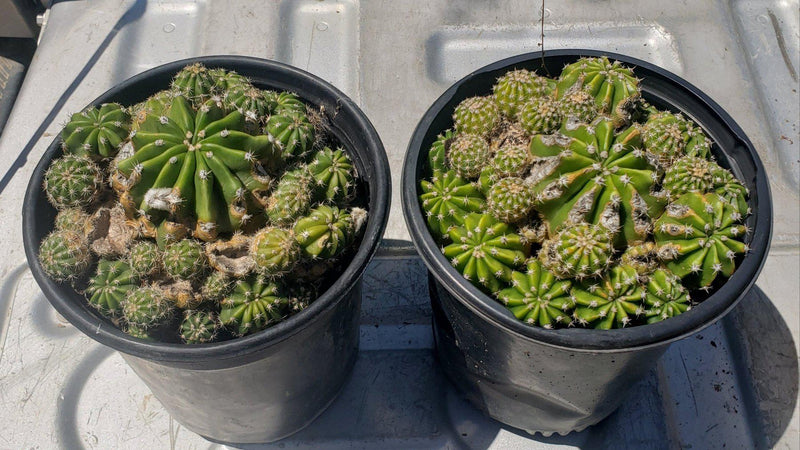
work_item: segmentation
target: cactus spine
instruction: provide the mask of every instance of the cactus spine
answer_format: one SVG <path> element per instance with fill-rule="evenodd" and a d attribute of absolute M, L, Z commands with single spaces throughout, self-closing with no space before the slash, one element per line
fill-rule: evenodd
<path fill-rule="evenodd" d="M 42 242 L 39 249 L 39 258 L 42 268 L 49 277 L 58 282 L 71 281 L 82 275 L 89 267 L 92 261 L 92 257 L 87 243 L 82 234 L 69 230 L 51 232 Z"/>
<path fill-rule="evenodd" d="M 122 311 L 122 305 L 128 293 L 139 287 L 139 280 L 129 265 L 122 261 L 111 261 L 103 259 L 98 262 L 96 274 L 90 281 L 86 291 L 90 296 L 87 301 L 103 315 L 113 317 L 119 316 Z"/>
<path fill-rule="evenodd" d="M 573 300 L 569 295 L 572 283 L 568 280 L 558 280 L 555 275 L 542 266 L 540 262 L 535 259 L 530 259 L 527 265 L 527 271 L 523 273 L 515 271 L 511 274 L 511 287 L 500 291 L 498 298 L 517 318 L 529 324 L 534 324 L 548 329 L 560 325 L 565 325 L 571 323 L 570 312 L 575 305 Z"/>
<path fill-rule="evenodd" d="M 50 202 L 58 208 L 85 207 L 92 203 L 99 196 L 103 182 L 103 175 L 101 169 L 88 158 L 72 155 L 67 155 L 54 161 L 47 170 L 44 177 L 44 189 Z"/>

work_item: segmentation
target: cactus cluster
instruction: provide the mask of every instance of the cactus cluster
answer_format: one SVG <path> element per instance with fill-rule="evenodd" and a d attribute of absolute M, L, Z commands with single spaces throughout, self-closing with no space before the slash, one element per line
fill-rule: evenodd
<path fill-rule="evenodd" d="M 45 175 L 43 189 L 57 211 L 53 232 L 41 242 L 38 257 L 46 275 L 83 293 L 89 305 L 133 337 L 198 345 L 258 332 L 308 307 L 346 265 L 341 262 L 357 244 L 367 216 L 355 162 L 327 129 L 326 118 L 294 93 L 263 90 L 236 72 L 194 64 L 178 72 L 168 87 L 135 105 L 103 104 L 72 115 L 61 133 L 63 155 L 52 162 Z"/>
<path fill-rule="evenodd" d="M 430 148 L 427 159 L 428 176 L 420 181 L 419 200 L 430 230 L 448 260 L 470 282 L 505 305 L 514 316 L 528 324 L 549 328 L 573 326 L 603 329 L 642 325 L 667 319 L 692 309 L 691 290 L 709 291 L 731 275 L 747 247 L 749 229 L 743 224 L 750 212 L 747 187 L 713 158 L 714 144 L 699 125 L 683 115 L 656 109 L 644 101 L 634 70 L 606 57 L 582 58 L 566 66 L 558 77 L 552 79 L 518 67 L 499 77 L 490 92 L 463 100 L 452 112 L 452 128 L 442 131 Z"/>

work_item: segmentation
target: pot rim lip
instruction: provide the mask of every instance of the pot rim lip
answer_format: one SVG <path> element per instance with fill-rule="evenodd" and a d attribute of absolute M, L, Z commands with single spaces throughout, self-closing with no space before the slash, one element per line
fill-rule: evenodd
<path fill-rule="evenodd" d="M 410 139 L 405 157 L 402 175 L 402 204 L 405 220 L 414 245 L 435 280 L 455 298 L 476 315 L 518 337 L 529 341 L 569 350 L 599 352 L 617 352 L 663 345 L 683 338 L 709 326 L 729 312 L 752 287 L 765 262 L 772 235 L 772 201 L 766 172 L 755 148 L 743 131 L 723 108 L 702 91 L 682 78 L 656 65 L 628 56 L 612 52 L 583 49 L 558 49 L 521 54 L 499 60 L 475 70 L 450 86 L 429 108 L 421 118 Z M 476 77 L 490 72 L 511 69 L 518 65 L 549 57 L 598 57 L 602 56 L 644 70 L 664 79 L 701 103 L 716 116 L 747 150 L 757 174 L 749 199 L 755 217 L 749 251 L 729 279 L 705 300 L 685 313 L 665 321 L 621 329 L 603 330 L 572 328 L 550 330 L 528 325 L 517 319 L 498 302 L 467 281 L 446 259 L 428 229 L 418 198 L 417 168 L 421 163 L 422 143 L 433 121 L 453 98 Z M 755 196 L 759 201 L 753 205 Z"/>
<path fill-rule="evenodd" d="M 128 355 L 167 365 L 182 366 L 199 369 L 229 367 L 249 363 L 249 357 L 287 339 L 318 321 L 323 314 L 332 309 L 360 283 L 363 273 L 377 250 L 387 223 L 390 205 L 391 179 L 387 155 L 377 132 L 363 111 L 348 96 L 326 81 L 304 70 L 269 59 L 236 55 L 214 55 L 195 57 L 173 61 L 143 71 L 121 82 L 94 99 L 88 106 L 98 105 L 128 89 L 131 85 L 165 73 L 175 73 L 187 65 L 200 62 L 208 67 L 223 67 L 231 71 L 237 65 L 283 73 L 289 76 L 300 85 L 313 86 L 324 91 L 336 100 L 339 113 L 346 112 L 364 136 L 366 144 L 361 158 L 371 161 L 374 166 L 368 176 L 361 174 L 369 186 L 370 208 L 367 222 L 358 248 L 337 280 L 306 309 L 260 332 L 226 341 L 192 345 L 149 341 L 135 338 L 86 311 L 89 307 L 76 304 L 65 291 L 80 296 L 68 283 L 58 283 L 49 278 L 42 269 L 37 257 L 39 244 L 34 235 L 32 225 L 36 220 L 35 210 L 24 206 L 33 203 L 40 193 L 43 174 L 50 162 L 60 155 L 60 132 L 54 139 L 38 162 L 29 180 L 23 203 L 23 242 L 28 264 L 37 283 L 53 307 L 77 328 L 92 339 Z M 307 101 L 298 87 L 296 93 Z"/>

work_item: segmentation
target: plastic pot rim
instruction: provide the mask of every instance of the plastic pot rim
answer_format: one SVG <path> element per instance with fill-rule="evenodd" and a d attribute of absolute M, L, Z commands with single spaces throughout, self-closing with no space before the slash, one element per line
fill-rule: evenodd
<path fill-rule="evenodd" d="M 402 174 L 402 202 L 404 217 L 415 247 L 434 278 L 460 302 L 475 314 L 517 336 L 537 343 L 578 352 L 620 352 L 668 344 L 704 329 L 729 312 L 752 287 L 765 262 L 772 235 L 772 207 L 770 191 L 765 169 L 754 147 L 743 131 L 726 111 L 703 92 L 682 78 L 653 64 L 634 58 L 611 52 L 582 49 L 560 49 L 521 54 L 497 61 L 474 71 L 453 84 L 433 103 L 420 120 L 408 144 Z M 657 323 L 610 330 L 574 328 L 548 330 L 540 327 L 528 325 L 517 319 L 503 306 L 466 280 L 446 259 L 429 231 L 419 200 L 419 180 L 417 176 L 428 150 L 422 145 L 434 121 L 455 97 L 462 99 L 472 95 L 485 95 L 489 93 L 470 90 L 469 85 L 476 77 L 553 57 L 574 58 L 604 56 L 633 67 L 637 76 L 643 76 L 637 69 L 645 71 L 674 85 L 709 110 L 747 150 L 757 173 L 754 186 L 750 186 L 749 204 L 753 210 L 754 224 L 751 232 L 750 249 L 729 279 L 704 301 L 681 315 Z M 437 134 L 445 130 L 433 130 Z"/>
<path fill-rule="evenodd" d="M 37 209 L 26 206 L 36 204 L 41 194 L 42 176 L 52 160 L 60 155 L 60 132 L 42 156 L 30 178 L 23 202 L 23 242 L 28 264 L 36 281 L 53 307 L 74 326 L 93 339 L 125 354 L 170 366 L 199 370 L 209 370 L 243 365 L 258 359 L 258 354 L 308 327 L 337 304 L 357 286 L 366 267 L 376 252 L 388 220 L 391 186 L 390 170 L 384 147 L 375 128 L 360 108 L 340 90 L 318 77 L 295 67 L 275 61 L 254 57 L 234 55 L 214 55 L 191 58 L 170 62 L 147 70 L 125 80 L 96 98 L 87 106 L 96 106 L 146 80 L 176 73 L 186 65 L 201 63 L 211 68 L 219 67 L 240 71 L 242 67 L 286 76 L 299 86 L 311 86 L 333 99 L 338 112 L 349 115 L 367 145 L 362 149 L 348 149 L 374 164 L 369 174 L 360 174 L 369 186 L 369 214 L 359 247 L 338 279 L 306 309 L 267 329 L 250 335 L 220 342 L 193 345 L 145 341 L 126 334 L 88 307 L 85 300 L 67 283 L 56 283 L 45 274 L 38 260 L 39 243 L 33 231 L 33 226 L 37 219 Z M 294 89 L 298 95 L 308 101 L 302 90 Z"/>

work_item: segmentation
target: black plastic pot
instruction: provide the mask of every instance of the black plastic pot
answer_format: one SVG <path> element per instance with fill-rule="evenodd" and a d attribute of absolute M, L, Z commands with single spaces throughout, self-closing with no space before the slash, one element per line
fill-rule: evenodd
<path fill-rule="evenodd" d="M 565 433 L 597 423 L 616 409 L 624 399 L 626 391 L 646 374 L 671 343 L 707 327 L 730 311 L 753 285 L 766 257 L 772 233 L 772 206 L 766 173 L 754 148 L 741 129 L 723 109 L 698 89 L 679 77 L 651 64 L 622 55 L 588 50 L 554 50 L 520 55 L 497 62 L 475 71 L 452 86 L 433 104 L 420 121 L 410 141 L 404 165 L 402 185 L 404 215 L 416 248 L 430 271 L 430 288 L 434 314 L 434 327 L 438 356 L 446 373 L 474 404 L 499 421 L 530 432 Z M 582 56 L 604 56 L 632 67 L 640 79 L 644 98 L 658 108 L 680 111 L 701 125 L 715 143 L 712 150 L 719 164 L 731 170 L 750 190 L 749 204 L 753 212 L 745 221 L 752 231 L 748 238 L 750 249 L 730 279 L 704 301 L 684 314 L 656 324 L 607 331 L 575 328 L 551 330 L 530 326 L 518 320 L 503 306 L 476 288 L 451 266 L 429 232 L 419 199 L 419 181 L 428 173 L 427 152 L 439 133 L 451 127 L 454 108 L 467 97 L 489 94 L 497 78 L 512 68 L 522 68 L 557 77 L 563 67 Z"/>
<path fill-rule="evenodd" d="M 41 188 L 44 172 L 52 160 L 61 154 L 60 139 L 56 139 L 42 157 L 29 182 L 23 209 L 23 238 L 29 265 L 37 282 L 52 305 L 76 327 L 93 339 L 118 351 L 174 418 L 189 429 L 216 441 L 240 443 L 268 442 L 283 438 L 305 427 L 335 399 L 353 367 L 358 352 L 361 277 L 378 246 L 387 222 L 390 200 L 390 172 L 384 148 L 373 126 L 353 101 L 328 83 L 304 71 L 272 61 L 241 56 L 215 56 L 178 61 L 154 68 L 131 78 L 97 98 L 92 105 L 108 102 L 134 104 L 167 87 L 175 73 L 188 64 L 200 61 L 207 66 L 233 70 L 249 78 L 260 88 L 293 91 L 312 105 L 323 107 L 335 136 L 348 151 L 367 187 L 369 216 L 360 246 L 335 282 L 307 309 L 264 331 L 238 339 L 201 345 L 184 345 L 142 341 L 125 334 L 87 305 L 85 299 L 66 284 L 55 283 L 44 274 L 37 258 L 39 243 L 51 229 L 56 211 L 48 202 Z"/>

